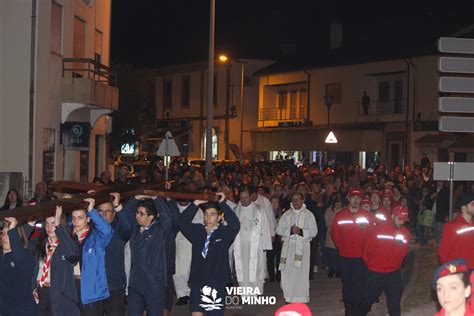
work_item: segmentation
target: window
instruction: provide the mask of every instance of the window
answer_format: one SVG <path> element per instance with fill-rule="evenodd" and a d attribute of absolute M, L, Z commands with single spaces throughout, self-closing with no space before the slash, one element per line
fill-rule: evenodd
<path fill-rule="evenodd" d="M 326 84 L 326 96 L 331 96 L 333 97 L 332 104 L 342 104 L 342 86 L 340 83 L 336 83 L 334 84 Z"/>
<path fill-rule="evenodd" d="M 381 81 L 383 82 L 379 82 L 378 97 L 380 103 L 388 103 L 390 97 L 389 86 L 390 88 L 389 83 L 388 81 Z"/>
<path fill-rule="evenodd" d="M 301 90 L 300 93 L 300 107 L 306 107 L 307 105 L 307 94 L 306 90 Z"/>
<path fill-rule="evenodd" d="M 101 57 L 103 53 L 102 48 L 103 50 L 103 33 L 100 31 L 96 29 L 95 32 L 95 40 L 94 45 L 95 49 L 94 56 L 95 61 L 101 63 Z"/>
<path fill-rule="evenodd" d="M 181 107 L 184 108 L 189 108 L 190 104 L 190 77 L 188 76 L 183 76 L 181 80 Z"/>
<path fill-rule="evenodd" d="M 278 94 L 278 108 L 281 109 L 285 109 L 287 106 L 287 101 L 288 103 L 287 96 L 288 92 L 286 91 L 280 91 Z"/>
<path fill-rule="evenodd" d="M 86 24 L 83 20 L 76 16 L 74 18 L 73 41 L 73 58 L 85 58 L 85 36 Z M 75 77 L 83 77 L 85 73 L 79 69 L 84 69 L 84 63 L 74 63 L 73 66 L 74 70 L 73 75 Z"/>
<path fill-rule="evenodd" d="M 50 48 L 51 52 L 59 54 L 63 53 L 62 52 L 62 6 L 52 1 L 51 14 L 51 21 L 50 28 L 51 26 L 50 35 Z"/>
<path fill-rule="evenodd" d="M 394 113 L 402 113 L 402 109 L 403 91 L 403 81 L 401 80 L 395 80 L 394 85 Z"/>
<path fill-rule="evenodd" d="M 164 85 L 163 100 L 164 107 L 168 109 L 171 109 L 172 105 L 172 80 L 170 79 L 165 79 Z"/>

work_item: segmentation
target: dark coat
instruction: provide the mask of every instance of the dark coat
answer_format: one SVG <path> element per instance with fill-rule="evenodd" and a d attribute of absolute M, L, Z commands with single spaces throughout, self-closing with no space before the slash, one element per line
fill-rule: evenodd
<path fill-rule="evenodd" d="M 208 252 L 205 259 L 201 254 L 207 237 L 207 233 L 204 225 L 200 224 L 193 224 L 192 220 L 198 208 L 194 203 L 190 204 L 182 213 L 179 220 L 180 228 L 183 233 L 192 243 L 192 260 L 189 281 L 192 287 L 201 287 L 205 285 L 215 288 L 221 288 L 230 282 L 231 273 L 229 263 L 229 249 L 240 229 L 240 223 L 236 215 L 225 203 L 220 203 L 220 208 L 224 211 L 224 215 L 227 225 L 221 225 L 215 230 L 210 238 Z"/>
<path fill-rule="evenodd" d="M 61 225 L 58 225 L 55 230 L 59 243 L 52 256 L 50 269 L 51 271 L 50 279 L 51 287 L 51 308 L 53 316 L 80 316 L 80 311 L 79 306 L 80 304 L 73 274 L 73 270 L 79 259 L 79 246 L 66 231 Z M 37 260 L 35 272 L 33 276 L 35 284 L 39 268 L 39 262 Z M 41 246 L 46 247 L 46 238 Z"/>
<path fill-rule="evenodd" d="M 31 251 L 24 249 L 19 235 L 17 229 L 10 229 L 8 233 L 11 248 L 11 252 L 0 255 L 0 314 L 4 316 L 32 316 L 37 315 L 37 308 L 32 294 L 31 283 L 34 267 L 34 257 Z"/>
<path fill-rule="evenodd" d="M 127 218 L 128 223 L 134 227 L 130 240 L 131 258 L 131 267 L 129 283 L 129 288 L 134 288 L 143 293 L 162 293 L 162 289 L 167 285 L 167 269 L 166 242 L 171 230 L 172 222 L 169 208 L 165 201 L 161 198 L 156 198 L 154 202 L 159 214 L 159 220 L 155 221 L 150 227 L 142 232 L 140 232 L 140 227 L 136 225 L 135 214 L 139 201 L 132 197 L 126 204 L 123 211 Z"/>

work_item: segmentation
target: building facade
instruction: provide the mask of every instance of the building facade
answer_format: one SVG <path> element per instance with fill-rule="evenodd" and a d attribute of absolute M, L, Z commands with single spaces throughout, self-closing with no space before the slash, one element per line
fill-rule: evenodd
<path fill-rule="evenodd" d="M 411 164 L 419 161 L 425 152 L 432 161 L 447 161 L 454 158 L 457 148 L 451 146 L 455 134 L 438 132 L 438 56 L 433 54 L 396 59 L 390 59 L 367 62 L 333 64 L 329 63 L 303 69 L 273 70 L 271 66 L 257 73 L 259 80 L 259 108 L 258 127 L 251 131 L 253 150 L 266 153 L 267 158 L 273 159 L 284 156 L 298 158 L 307 158 L 312 161 L 325 162 L 333 158 L 369 167 L 370 163 L 377 160 L 391 168 L 397 165 Z M 335 145 L 324 143 L 330 129 L 334 132 L 338 141 Z M 472 160 L 472 154 L 468 153 L 462 160 Z M 364 91 L 368 97 L 364 98 Z"/>
<path fill-rule="evenodd" d="M 111 0 L 92 1 L 88 0 L 42 0 L 22 1 L 9 0 L 0 2 L 0 39 L 3 47 L 0 51 L 0 145 L 3 149 L 0 158 L 0 172 L 20 172 L 25 182 L 24 194 L 30 195 L 35 183 L 42 181 L 49 183 L 55 180 L 91 181 L 95 175 L 107 168 L 107 135 L 110 131 L 111 121 L 106 115 L 118 109 L 118 90 L 115 85 L 116 77 L 108 70 L 111 14 Z"/>
<path fill-rule="evenodd" d="M 157 135 L 152 135 L 147 139 L 159 141 L 166 131 L 171 131 L 183 156 L 191 160 L 205 158 L 205 149 L 207 118 L 208 91 L 207 87 L 208 75 L 208 62 L 197 63 L 163 67 L 159 69 L 160 75 L 156 77 L 156 95 Z M 258 70 L 269 65 L 272 61 L 262 60 L 245 59 L 221 64 L 216 61 L 214 78 L 213 113 L 213 159 L 223 159 L 240 160 L 240 150 L 241 123 L 243 127 L 243 158 L 250 158 L 252 151 L 251 137 L 249 131 L 257 125 L 258 111 L 258 82 L 252 74 Z M 243 118 L 241 114 L 241 97 L 242 63 L 244 68 L 243 103 Z M 156 142 L 155 147 L 160 144 Z"/>

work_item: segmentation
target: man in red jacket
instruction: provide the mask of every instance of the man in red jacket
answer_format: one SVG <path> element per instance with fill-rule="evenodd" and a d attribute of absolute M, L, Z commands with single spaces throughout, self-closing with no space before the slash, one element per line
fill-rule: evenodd
<path fill-rule="evenodd" d="M 406 207 L 396 206 L 390 220 L 384 223 L 371 228 L 364 247 L 363 256 L 364 263 L 367 265 L 368 271 L 366 285 L 363 295 L 364 297 L 359 307 L 360 315 L 367 315 L 371 306 L 381 294 L 383 290 L 386 296 L 388 312 L 390 316 L 401 315 L 400 303 L 403 289 L 401 274 L 401 267 L 408 252 L 410 233 L 404 224 L 409 221 L 408 211 Z"/>
<path fill-rule="evenodd" d="M 352 188 L 348 194 L 349 202 L 349 206 L 336 214 L 332 223 L 331 230 L 331 236 L 338 250 L 341 257 L 341 275 L 343 298 L 345 309 L 345 315 L 355 315 L 356 310 L 361 301 L 367 269 L 362 260 L 362 254 L 365 241 L 369 227 L 374 226 L 374 217 L 372 213 L 360 208 L 360 204 L 363 194 L 361 190 L 357 188 Z"/>
<path fill-rule="evenodd" d="M 444 224 L 442 236 L 438 250 L 438 255 L 439 263 L 443 264 L 449 261 L 459 258 L 463 258 L 466 262 L 469 269 L 474 269 L 474 223 L 473 219 L 474 213 L 474 193 L 468 192 L 459 197 L 456 202 L 456 208 L 461 210 L 451 222 Z"/>

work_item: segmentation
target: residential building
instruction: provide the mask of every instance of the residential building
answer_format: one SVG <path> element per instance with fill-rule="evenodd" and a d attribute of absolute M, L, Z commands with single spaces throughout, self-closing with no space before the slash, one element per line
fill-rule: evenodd
<path fill-rule="evenodd" d="M 110 131 L 110 118 L 106 115 L 118 109 L 118 90 L 115 86 L 117 78 L 108 70 L 111 12 L 111 0 L 92 1 L 88 0 L 39 0 L 25 1 L 7 0 L 0 2 L 0 39 L 2 46 L 0 53 L 0 144 L 2 151 L 0 158 L 0 172 L 21 172 L 27 186 L 26 195 L 31 195 L 35 182 L 44 181 L 50 184 L 55 180 L 89 181 L 107 167 L 107 135 Z"/>
<path fill-rule="evenodd" d="M 162 136 L 169 130 L 173 133 L 174 138 L 183 156 L 189 159 L 205 159 L 205 154 L 207 103 L 208 62 L 199 62 L 197 63 L 169 66 L 159 68 L 160 75 L 156 79 L 156 103 L 157 129 L 154 134 L 148 136 L 149 141 L 156 143 L 150 147 L 156 149 Z M 240 160 L 240 150 L 241 123 L 243 127 L 243 152 L 245 158 L 250 158 L 252 147 L 249 130 L 257 126 L 258 110 L 258 83 L 253 76 L 254 72 L 269 65 L 273 61 L 250 59 L 242 59 L 240 60 L 233 60 L 225 64 L 216 62 L 214 78 L 213 113 L 212 133 L 213 151 L 213 159 L 223 159 Z M 241 100 L 242 62 L 244 67 L 243 90 L 244 94 L 243 103 L 244 109 L 243 118 L 241 114 Z"/>

